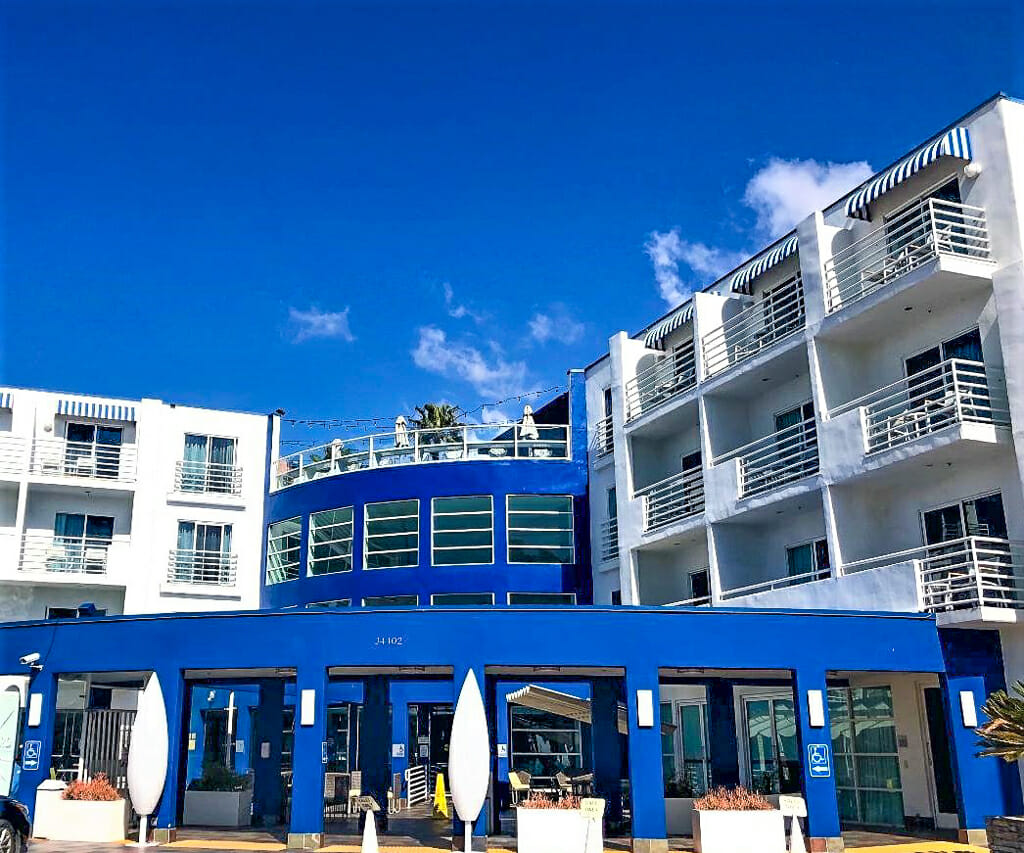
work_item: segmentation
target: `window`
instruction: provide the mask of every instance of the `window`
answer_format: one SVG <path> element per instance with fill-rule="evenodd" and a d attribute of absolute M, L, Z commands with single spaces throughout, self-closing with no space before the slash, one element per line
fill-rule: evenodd
<path fill-rule="evenodd" d="M 622 595 L 620 589 L 616 589 L 611 592 L 611 604 L 614 606 L 621 606 L 622 602 Z"/>
<path fill-rule="evenodd" d="M 306 609 L 314 609 L 318 608 L 335 609 L 346 608 L 351 607 L 351 599 L 338 599 L 307 603 L 305 606 Z"/>
<path fill-rule="evenodd" d="M 813 541 L 786 548 L 787 576 L 792 577 L 798 577 L 816 573 L 827 572 L 830 568 L 830 560 L 827 539 L 819 539 Z"/>
<path fill-rule="evenodd" d="M 508 593 L 508 605 L 532 605 L 551 606 L 574 605 L 576 601 L 575 593 L 544 593 L 540 592 L 534 593 L 529 592 L 517 593 Z"/>
<path fill-rule="evenodd" d="M 891 690 L 888 686 L 858 688 L 829 688 L 828 697 L 831 732 L 840 815 L 842 820 L 862 824 L 904 826 L 904 812 L 898 750 L 897 733 Z"/>
<path fill-rule="evenodd" d="M 491 496 L 455 497 L 432 498 L 432 561 L 434 565 L 493 564 L 493 500 Z"/>
<path fill-rule="evenodd" d="M 301 519 L 296 517 L 268 524 L 268 536 L 266 578 L 267 584 L 275 584 L 299 578 L 301 551 Z"/>
<path fill-rule="evenodd" d="M 114 517 L 58 512 L 55 516 L 53 542 L 46 554 L 46 571 L 58 571 L 97 573 L 105 572 L 108 548 L 113 544 Z"/>
<path fill-rule="evenodd" d="M 185 434 L 184 455 L 181 467 L 180 490 L 184 492 L 204 492 L 237 494 L 240 489 L 239 473 L 235 466 L 236 439 L 195 434 Z"/>
<path fill-rule="evenodd" d="M 352 553 L 353 535 L 353 507 L 340 508 L 311 513 L 310 520 L 308 570 L 310 575 L 320 575 L 351 571 L 353 567 Z"/>
<path fill-rule="evenodd" d="M 661 746 L 664 787 L 664 795 L 667 797 L 684 796 L 675 792 L 677 780 L 675 733 L 673 725 L 672 702 L 660 702 Z"/>
<path fill-rule="evenodd" d="M 489 606 L 494 604 L 494 593 L 451 593 L 449 594 L 435 594 L 431 596 L 431 604 L 437 606 L 480 605 L 485 605 Z"/>
<path fill-rule="evenodd" d="M 943 507 L 927 511 L 922 514 L 925 539 L 925 544 L 931 546 L 964 538 L 970 536 L 979 536 L 1006 539 L 1008 535 L 1001 493 L 988 495 L 969 499 Z M 942 549 L 928 549 L 940 554 Z"/>
<path fill-rule="evenodd" d="M 689 594 L 691 599 L 702 599 L 710 597 L 710 590 L 709 571 L 707 567 L 689 572 L 688 576 Z"/>
<path fill-rule="evenodd" d="M 414 499 L 365 504 L 365 556 L 364 565 L 366 569 L 418 566 L 419 534 L 418 500 Z"/>
<path fill-rule="evenodd" d="M 563 495 L 508 495 L 507 502 L 508 562 L 513 563 L 573 563 L 575 558 L 574 546 L 572 497 Z"/>
<path fill-rule="evenodd" d="M 706 721 L 706 702 L 699 700 L 687 700 L 683 702 L 661 702 L 663 774 L 666 796 L 676 798 L 700 796 L 707 792 L 709 778 Z M 673 704 L 679 719 L 673 721 Z"/>
<path fill-rule="evenodd" d="M 779 696 L 748 698 L 744 700 L 744 716 L 747 738 L 746 743 L 751 789 L 763 794 L 798 793 L 801 788 L 801 765 L 796 733 L 795 709 L 792 696 Z"/>
<path fill-rule="evenodd" d="M 49 606 L 46 609 L 45 619 L 73 619 L 86 616 L 101 616 L 106 615 L 107 611 L 105 608 L 94 609 L 87 612 L 75 607 Z"/>
<path fill-rule="evenodd" d="M 418 595 L 386 595 L 384 596 L 373 596 L 363 598 L 362 602 L 364 607 L 395 607 L 418 606 Z"/>
<path fill-rule="evenodd" d="M 93 476 L 107 478 L 115 478 L 119 475 L 120 458 L 123 430 L 119 427 L 97 424 L 68 422 L 65 429 L 66 440 L 64 464 L 65 473 L 81 476 Z"/>
<path fill-rule="evenodd" d="M 203 583 L 227 585 L 234 583 L 231 561 L 232 524 L 210 524 L 191 521 L 180 521 L 178 526 L 177 543 L 170 581 L 185 583 Z"/>
<path fill-rule="evenodd" d="M 511 742 L 510 769 L 527 771 L 535 778 L 550 782 L 557 773 L 582 769 L 582 739 L 580 722 L 548 711 L 513 704 L 509 706 Z"/>

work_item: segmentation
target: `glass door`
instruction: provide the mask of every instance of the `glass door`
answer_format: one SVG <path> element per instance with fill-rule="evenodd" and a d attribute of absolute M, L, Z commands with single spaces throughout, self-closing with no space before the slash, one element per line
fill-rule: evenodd
<path fill-rule="evenodd" d="M 747 736 L 747 753 L 751 789 L 765 794 L 798 793 L 801 787 L 801 766 L 797 742 L 795 712 L 792 698 L 780 696 L 744 699 L 744 714 Z"/>
<path fill-rule="evenodd" d="M 706 715 L 707 704 L 703 702 L 693 702 L 679 705 L 679 726 L 681 746 L 681 761 L 680 774 L 687 788 L 691 793 L 685 796 L 701 796 L 706 793 L 710 782 L 708 761 Z"/>

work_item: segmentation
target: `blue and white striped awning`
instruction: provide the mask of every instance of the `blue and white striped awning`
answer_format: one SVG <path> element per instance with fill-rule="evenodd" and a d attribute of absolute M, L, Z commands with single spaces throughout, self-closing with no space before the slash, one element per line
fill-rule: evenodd
<path fill-rule="evenodd" d="M 664 338 L 684 324 L 693 319 L 693 302 L 689 301 L 683 305 L 647 332 L 644 338 L 644 344 L 648 347 L 654 347 Z"/>
<path fill-rule="evenodd" d="M 7 391 L 0 391 L 0 409 L 11 409 L 11 392 Z"/>
<path fill-rule="evenodd" d="M 944 157 L 952 157 L 969 162 L 973 158 L 968 128 L 956 127 L 923 146 L 850 195 L 845 201 L 845 212 L 847 216 L 864 219 L 869 219 L 867 208 L 869 204 L 927 166 Z"/>
<path fill-rule="evenodd" d="M 798 235 L 794 232 L 769 251 L 756 258 L 732 276 L 730 287 L 732 292 L 750 295 L 752 281 L 769 269 L 777 265 L 797 252 L 798 246 Z"/>
<path fill-rule="evenodd" d="M 57 414 L 62 415 L 131 422 L 135 420 L 135 406 L 121 402 L 86 398 L 63 398 L 58 401 L 57 408 Z"/>

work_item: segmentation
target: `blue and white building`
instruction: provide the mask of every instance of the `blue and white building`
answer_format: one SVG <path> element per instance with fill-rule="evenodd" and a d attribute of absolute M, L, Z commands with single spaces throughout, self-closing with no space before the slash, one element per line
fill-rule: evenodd
<path fill-rule="evenodd" d="M 688 835 L 693 801 L 711 785 L 745 784 L 771 797 L 794 793 L 806 799 L 812 850 L 840 850 L 849 828 L 944 829 L 965 841 L 981 840 L 985 816 L 1021 811 L 1018 768 L 977 756 L 975 729 L 984 697 L 1024 672 L 1019 628 L 1022 479 L 1019 451 L 1024 334 L 1021 199 L 1024 195 L 1024 105 L 999 96 L 973 111 L 640 333 L 612 336 L 607 354 L 583 371 L 569 371 L 566 391 L 518 422 L 423 431 L 407 428 L 281 455 L 277 417 L 256 420 L 264 435 L 257 530 L 232 541 L 259 553 L 253 610 L 163 605 L 55 621 L 36 611 L 0 626 L 0 700 L 21 705 L 15 793 L 29 804 L 51 768 L 63 778 L 122 772 L 124 738 L 143 679 L 157 672 L 169 707 L 170 762 L 155 824 L 164 840 L 194 822 L 199 781 L 217 768 L 248 777 L 247 824 L 280 826 L 292 847 L 315 848 L 346 823 L 352 793 L 414 801 L 446 765 L 452 706 L 470 668 L 483 686 L 492 746 L 491 790 L 476 835 L 514 832 L 512 772 L 531 774 L 533 786 L 557 787 L 576 773 L 607 803 L 606 830 L 630 837 L 636 851 L 665 851 L 669 835 Z M 18 662 L 36 651 L 40 670 Z"/>

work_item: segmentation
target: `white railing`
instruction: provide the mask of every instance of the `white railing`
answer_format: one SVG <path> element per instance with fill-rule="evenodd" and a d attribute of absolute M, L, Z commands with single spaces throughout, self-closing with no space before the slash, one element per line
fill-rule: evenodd
<path fill-rule="evenodd" d="M 700 513 L 704 510 L 704 494 L 703 471 L 699 468 L 678 473 L 637 491 L 636 496 L 643 501 L 643 532 L 650 532 L 675 522 Z"/>
<path fill-rule="evenodd" d="M 601 457 L 614 451 L 613 424 L 613 416 L 608 414 L 597 422 L 595 426 L 595 431 L 594 448 L 596 456 Z"/>
<path fill-rule="evenodd" d="M 60 438 L 34 438 L 32 446 L 31 469 L 33 473 L 53 476 L 104 479 L 133 483 L 136 477 L 137 449 L 135 445 L 108 445 L 85 442 L 70 441 Z"/>
<path fill-rule="evenodd" d="M 926 556 L 918 562 L 919 594 L 923 609 L 933 612 L 943 612 L 981 607 L 1016 608 L 1024 607 L 1024 580 L 1021 575 L 1022 557 L 1022 543 L 1000 538 L 981 536 L 973 536 L 925 547 Z"/>
<path fill-rule="evenodd" d="M 273 486 L 279 489 L 320 478 L 379 467 L 454 461 L 494 461 L 506 458 L 538 460 L 564 460 L 569 458 L 569 427 L 564 425 L 537 424 L 533 427 L 515 423 L 492 425 L 471 425 L 387 433 L 345 440 L 337 439 L 333 443 L 290 454 L 273 462 Z"/>
<path fill-rule="evenodd" d="M 70 574 L 103 575 L 107 573 L 109 553 L 113 543 L 113 539 L 78 536 L 59 536 L 47 533 L 27 533 L 23 539 L 21 553 L 18 567 L 20 571 Z"/>
<path fill-rule="evenodd" d="M 407 768 L 404 772 L 405 778 L 407 804 L 410 808 L 429 799 L 429 795 L 427 771 L 427 765 L 423 764 Z"/>
<path fill-rule="evenodd" d="M 666 401 L 687 392 L 697 385 L 697 375 L 694 343 L 689 340 L 639 373 L 626 383 L 627 421 L 631 421 L 656 408 Z"/>
<path fill-rule="evenodd" d="M 834 415 L 863 405 L 867 452 L 871 453 L 891 449 L 954 424 L 970 422 L 1009 426 L 1010 418 L 1002 370 L 987 367 L 981 362 L 953 358 L 940 363 L 868 394 L 835 410 Z"/>
<path fill-rule="evenodd" d="M 712 606 L 712 599 L 710 594 L 703 596 L 697 596 L 678 601 L 667 603 L 661 606 L 670 607 L 697 606 Z M 689 574 L 698 573 L 702 570 L 697 569 L 689 572 Z M 710 567 L 704 567 L 703 571 L 710 572 Z"/>
<path fill-rule="evenodd" d="M 805 327 L 805 304 L 801 276 L 797 276 L 765 293 L 761 299 L 727 320 L 719 327 L 702 336 L 702 352 L 705 377 L 709 377 L 756 355 L 765 349 L 800 332 Z"/>
<path fill-rule="evenodd" d="M 601 523 L 599 540 L 600 550 L 600 558 L 602 562 L 610 562 L 618 558 L 618 531 L 617 518 L 613 518 L 605 520 Z"/>
<path fill-rule="evenodd" d="M 174 491 L 181 493 L 212 493 L 236 495 L 241 494 L 242 467 L 231 464 L 178 460 L 175 467 L 174 484 Z"/>
<path fill-rule="evenodd" d="M 739 489 L 741 498 L 769 491 L 817 472 L 819 468 L 816 425 L 815 418 L 811 416 L 800 422 L 743 446 L 714 460 L 716 465 L 734 458 L 739 458 L 740 468 Z"/>
<path fill-rule="evenodd" d="M 210 585 L 215 586 L 231 586 L 235 584 L 237 569 L 237 555 L 222 552 L 190 549 L 170 549 L 169 556 L 167 582 L 173 584 Z"/>
<path fill-rule="evenodd" d="M 826 313 L 832 313 L 892 283 L 905 274 L 940 256 L 955 256 L 983 260 L 990 260 L 990 247 L 984 209 L 928 197 L 886 222 L 883 226 L 838 252 L 825 263 L 825 291 Z"/>
<path fill-rule="evenodd" d="M 26 444 L 24 437 L 11 435 L 0 435 L 0 473 L 13 474 L 20 473 L 27 469 Z"/>
<path fill-rule="evenodd" d="M 831 569 L 823 568 L 800 574 L 783 577 L 732 589 L 722 592 L 721 599 L 727 599 L 762 592 L 785 588 L 824 579 L 831 575 Z"/>

